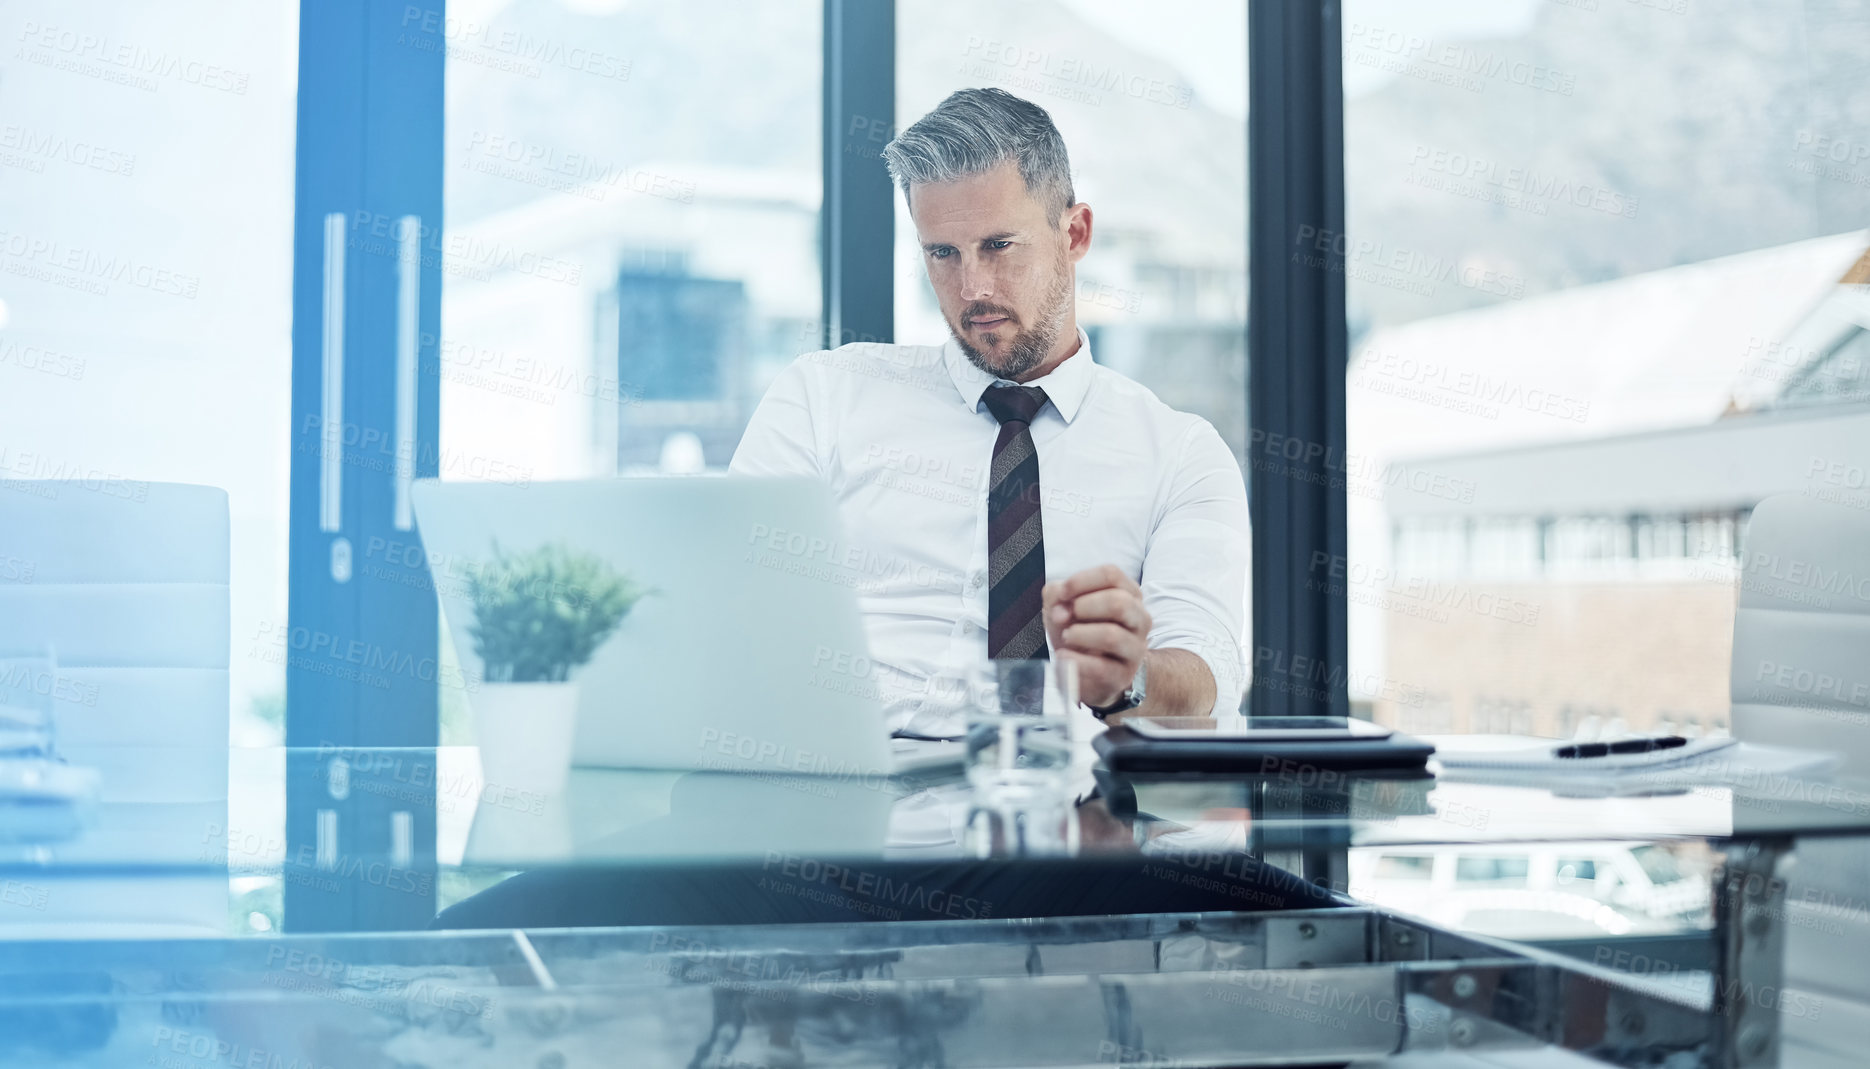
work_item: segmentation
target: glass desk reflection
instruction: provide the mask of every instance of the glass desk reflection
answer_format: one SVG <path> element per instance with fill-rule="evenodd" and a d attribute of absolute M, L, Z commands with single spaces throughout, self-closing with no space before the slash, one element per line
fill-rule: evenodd
<path fill-rule="evenodd" d="M 706 990 L 715 1024 L 672 1045 L 694 1053 L 724 1013 L 746 1027 L 775 1005 L 802 1021 L 858 1001 L 901 1006 L 898 1023 L 984 983 L 1030 1008 L 1053 1004 L 1062 1019 L 1100 1020 L 1119 975 L 1130 1009 L 1168 1027 L 1150 1056 L 1251 1061 L 1253 1051 L 1323 1059 L 1546 1042 L 1616 1064 L 1643 1064 L 1669 1052 L 1693 1054 L 1692 1064 L 1769 1064 L 1789 1005 L 1777 993 L 1790 915 L 1782 864 L 1800 838 L 1870 834 L 1870 790 L 1848 780 L 1790 781 L 1620 797 L 1571 797 L 1548 788 L 1469 785 L 1281 769 L 1262 777 L 1116 777 L 1096 770 L 1059 819 L 1008 828 L 1028 815 L 982 813 L 957 777 L 801 777 L 579 769 L 560 796 L 486 781 L 474 748 L 324 748 L 72 753 L 106 771 L 103 795 L 88 811 L 11 822 L 0 845 L 0 922 L 11 939 L 0 952 L 0 1009 L 24 1031 L 149 1014 L 170 1043 L 215 1032 L 174 1023 L 179 999 L 204 1017 L 344 1019 L 333 999 L 393 1005 L 403 1027 L 455 1029 L 458 1006 L 413 1022 L 405 987 L 383 1002 L 382 980 L 443 969 L 474 1007 L 503 1006 L 496 1043 L 535 1051 L 544 1015 L 633 1006 L 651 1014 Z M 1715 861 L 1712 920 L 1688 985 L 1674 988 L 1534 947 L 1455 932 L 1349 898 L 1346 856 L 1357 849 L 1585 841 L 1698 843 Z M 632 889 L 660 895 L 673 919 L 618 912 L 552 918 L 549 879 L 612 908 Z M 1328 1002 L 1390 991 L 1391 1011 L 1335 1010 L 1340 1029 L 1296 1028 L 1316 993 Z M 1200 1024 L 1217 991 L 1261 1027 L 1248 1049 Z M 915 1025 L 954 1041 L 995 1032 L 971 993 L 952 1019 Z M 763 879 L 785 884 L 780 909 L 734 919 L 717 909 Z M 282 888 L 284 913 L 261 927 L 228 901 L 229 889 Z M 534 910 L 467 920 L 483 933 L 415 931 L 486 902 Z M 1052 1060 L 955 1060 L 951 1064 L 1078 1064 L 1103 1058 L 1075 1036 Z M 817 979 L 732 975 L 735 963 L 783 961 Z M 1129 881 L 1128 897 L 1058 902 L 1101 880 Z M 620 979 L 593 963 L 619 953 L 654 974 Z M 295 976 L 288 962 L 339 962 L 338 975 Z M 1062 993 L 1039 982 L 1069 975 L 1091 985 Z M 1145 1009 L 1136 992 L 1178 990 Z M 1170 891 L 1210 896 L 1188 911 Z M 374 1008 L 354 1027 L 387 1028 Z M 878 1044 L 895 1026 L 864 1024 Z M 382 934 L 316 935 L 348 927 Z M 987 967 L 1011 953 L 1025 965 Z M 224 793 L 207 770 L 225 768 Z"/>
<path fill-rule="evenodd" d="M 513 871 L 544 865 L 760 862 L 772 854 L 867 860 L 979 859 L 1012 861 L 1063 857 L 1300 852 L 1388 844 L 1506 843 L 1569 840 L 1729 842 L 1870 833 L 1870 784 L 1825 778 L 1666 791 L 1632 797 L 1574 797 L 1548 787 L 1512 787 L 1285 769 L 1262 776 L 1119 777 L 1095 768 L 1055 813 L 1038 813 L 1018 835 L 1001 826 L 1007 815 L 978 811 L 958 769 L 953 774 L 816 776 L 577 768 L 559 795 L 487 781 L 471 745 L 427 748 L 288 747 L 84 750 L 70 759 L 104 769 L 104 790 L 96 803 L 48 815 L 17 803 L 0 816 L 0 869 L 12 877 L 216 873 L 240 877 L 277 876 L 293 868 L 345 874 L 365 862 L 420 863 L 443 870 Z M 1298 872 L 1342 891 L 1341 871 Z M 172 785 L 203 781 L 193 795 Z M 213 780 L 225 768 L 225 792 Z"/>

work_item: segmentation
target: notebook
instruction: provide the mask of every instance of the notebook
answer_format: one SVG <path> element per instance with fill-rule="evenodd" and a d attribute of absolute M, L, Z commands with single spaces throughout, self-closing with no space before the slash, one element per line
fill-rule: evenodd
<path fill-rule="evenodd" d="M 1698 738 L 1675 748 L 1583 758 L 1557 757 L 1563 742 L 1549 741 L 1529 746 L 1521 739 L 1506 747 L 1490 745 L 1507 741 L 1481 736 L 1435 737 L 1440 781 L 1542 787 L 1570 794 L 1624 794 L 1683 789 L 1699 786 L 1740 786 L 1762 777 L 1823 773 L 1839 764 L 1838 755 L 1739 742 L 1731 737 Z"/>

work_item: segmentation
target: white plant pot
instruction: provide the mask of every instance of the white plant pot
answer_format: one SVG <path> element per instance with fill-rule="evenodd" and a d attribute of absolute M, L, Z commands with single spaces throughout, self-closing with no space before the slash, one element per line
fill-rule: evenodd
<path fill-rule="evenodd" d="M 577 713 L 578 688 L 575 682 L 529 682 L 521 683 L 484 683 L 471 698 L 476 720 L 483 779 L 488 785 L 555 796 L 563 792 L 570 768 Z"/>

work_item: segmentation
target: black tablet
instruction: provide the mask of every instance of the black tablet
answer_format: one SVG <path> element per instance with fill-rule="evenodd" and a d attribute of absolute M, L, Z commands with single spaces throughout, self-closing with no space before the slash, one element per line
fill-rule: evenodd
<path fill-rule="evenodd" d="M 1409 735 L 1362 721 L 1345 721 L 1328 718 L 1271 718 L 1266 730 L 1240 730 L 1232 723 L 1213 724 L 1212 718 L 1157 718 L 1157 724 L 1144 726 L 1151 718 L 1129 718 L 1093 738 L 1093 746 L 1107 769 L 1116 773 L 1187 774 L 1223 774 L 1306 779 L 1324 770 L 1381 774 L 1422 776 L 1435 747 Z M 1162 719 L 1194 719 L 1209 722 L 1189 731 L 1159 726 Z M 1279 725 L 1281 719 L 1299 720 L 1298 724 Z M 1268 721 L 1254 717 L 1252 729 Z M 1320 727 L 1315 720 L 1324 720 L 1330 727 Z"/>
<path fill-rule="evenodd" d="M 1361 719 L 1332 717 L 1129 717 L 1122 722 L 1137 735 L 1154 741 L 1186 741 L 1211 742 L 1228 740 L 1249 741 L 1339 741 L 1384 739 L 1394 734 L 1390 728 Z"/>

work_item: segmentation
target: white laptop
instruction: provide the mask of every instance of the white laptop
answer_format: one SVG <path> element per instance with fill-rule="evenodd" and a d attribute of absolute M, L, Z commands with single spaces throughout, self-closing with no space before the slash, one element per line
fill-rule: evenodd
<path fill-rule="evenodd" d="M 962 745 L 889 739 L 855 595 L 863 575 L 851 565 L 830 491 L 817 479 L 730 477 L 621 478 L 516 484 L 420 480 L 413 487 L 414 511 L 445 622 L 469 684 L 470 706 L 484 673 L 472 639 L 468 576 L 491 559 L 495 545 L 509 554 L 555 543 L 596 556 L 650 591 L 572 679 L 580 689 L 574 765 L 616 768 L 763 772 L 855 778 L 919 771 L 960 762 Z"/>

